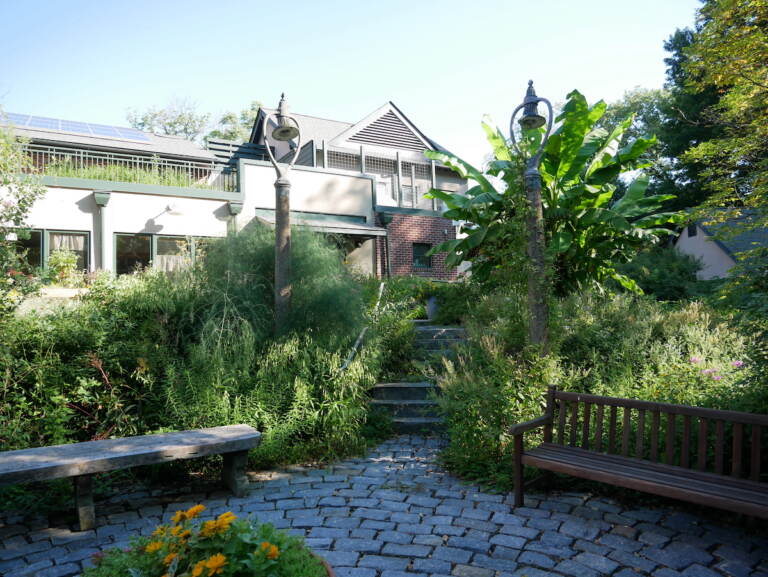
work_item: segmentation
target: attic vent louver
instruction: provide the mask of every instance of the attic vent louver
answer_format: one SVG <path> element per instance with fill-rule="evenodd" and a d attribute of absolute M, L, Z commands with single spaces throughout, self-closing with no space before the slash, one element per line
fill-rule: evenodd
<path fill-rule="evenodd" d="M 352 142 L 407 150 L 422 151 L 427 147 L 399 117 L 394 112 L 390 111 L 385 114 L 352 136 L 348 140 Z"/>

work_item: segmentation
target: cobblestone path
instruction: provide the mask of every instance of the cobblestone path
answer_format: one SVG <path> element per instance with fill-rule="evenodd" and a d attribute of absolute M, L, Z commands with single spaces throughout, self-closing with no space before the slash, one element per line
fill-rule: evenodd
<path fill-rule="evenodd" d="M 574 493 L 531 496 L 524 507 L 511 512 L 512 495 L 494 495 L 465 484 L 447 474 L 435 464 L 438 440 L 404 436 L 384 443 L 361 459 L 350 459 L 322 469 L 297 469 L 261 475 L 246 498 L 234 498 L 220 492 L 205 495 L 145 493 L 128 494 L 97 505 L 97 530 L 73 533 L 68 526 L 49 526 L 47 519 L 0 518 L 0 575 L 48 577 L 77 575 L 93 553 L 103 548 L 127 545 L 131 534 L 150 532 L 158 522 L 167 521 L 176 510 L 203 501 L 210 517 L 231 510 L 306 536 L 308 545 L 329 560 L 339 577 L 540 577 L 553 575 L 584 577 L 651 575 L 655 577 L 768 577 L 768 539 L 750 535 L 746 530 L 718 525 L 690 514 L 661 509 L 625 510 L 609 499 Z"/>

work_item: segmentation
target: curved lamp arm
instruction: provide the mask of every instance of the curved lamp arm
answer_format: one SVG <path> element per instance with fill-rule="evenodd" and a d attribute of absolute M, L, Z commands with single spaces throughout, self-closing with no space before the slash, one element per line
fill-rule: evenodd
<path fill-rule="evenodd" d="M 267 128 L 269 121 L 274 116 L 274 113 L 269 113 L 265 118 L 262 131 L 263 133 L 263 139 L 266 145 L 267 153 L 269 158 L 276 170 L 278 179 L 285 178 L 290 170 L 294 166 L 301 149 L 301 131 L 298 122 L 291 116 L 287 116 L 294 121 L 299 131 L 297 144 L 292 160 L 286 165 L 280 165 L 275 158 L 271 150 L 267 136 Z"/>
<path fill-rule="evenodd" d="M 553 108 L 549 100 L 545 98 L 538 97 L 531 102 L 544 103 L 548 110 L 548 114 L 547 127 L 538 149 L 534 155 L 529 159 L 529 164 L 538 165 L 539 162 L 551 132 L 553 121 Z M 528 103 L 524 102 L 515 108 L 510 119 L 510 137 L 515 151 L 522 156 L 524 156 L 520 148 L 514 132 L 514 120 L 519 111 L 525 107 Z"/>

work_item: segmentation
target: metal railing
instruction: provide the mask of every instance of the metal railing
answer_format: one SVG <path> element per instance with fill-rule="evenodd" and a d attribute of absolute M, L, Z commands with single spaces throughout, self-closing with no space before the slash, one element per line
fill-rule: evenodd
<path fill-rule="evenodd" d="M 23 171 L 52 176 L 147 184 L 186 188 L 196 188 L 227 192 L 237 191 L 238 183 L 236 167 L 216 162 L 188 161 L 163 158 L 156 155 L 147 156 L 94 151 L 81 149 L 31 144 L 26 144 L 25 149 L 30 159 Z"/>

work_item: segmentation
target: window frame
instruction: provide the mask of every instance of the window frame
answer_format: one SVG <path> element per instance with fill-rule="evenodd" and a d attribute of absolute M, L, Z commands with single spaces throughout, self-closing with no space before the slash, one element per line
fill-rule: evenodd
<path fill-rule="evenodd" d="M 112 270 L 117 276 L 117 244 L 116 240 L 118 236 L 146 236 L 150 238 L 150 258 L 148 267 L 153 268 L 158 255 L 158 239 L 162 238 L 183 239 L 188 245 L 188 255 L 190 259 L 190 263 L 193 264 L 197 262 L 197 254 L 198 250 L 197 245 L 198 240 L 205 240 L 222 238 L 224 237 L 206 236 L 176 235 L 169 234 L 147 233 L 138 232 L 134 233 L 128 232 L 113 232 L 113 251 Z M 130 273 L 120 273 L 124 275 Z"/>
<path fill-rule="evenodd" d="M 412 245 L 412 270 L 429 270 L 433 268 L 432 256 L 427 256 L 426 253 L 433 248 L 433 244 L 422 242 L 414 242 Z M 417 247 L 426 247 L 424 253 L 417 258 L 416 249 L 417 251 Z M 428 265 L 416 264 L 425 258 L 428 259 Z"/>

